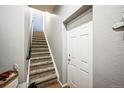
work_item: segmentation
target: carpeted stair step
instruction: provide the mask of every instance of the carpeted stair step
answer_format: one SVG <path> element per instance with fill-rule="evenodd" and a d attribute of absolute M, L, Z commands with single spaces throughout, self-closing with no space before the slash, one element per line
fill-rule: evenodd
<path fill-rule="evenodd" d="M 33 48 L 30 50 L 34 53 L 35 52 L 42 52 L 49 51 L 49 49 L 47 48 Z"/>
<path fill-rule="evenodd" d="M 47 59 L 52 57 L 50 56 L 44 56 L 42 57 L 37 57 L 31 58 L 31 61 L 36 60 L 43 59 Z"/>
<path fill-rule="evenodd" d="M 43 69 L 51 67 L 53 67 L 53 64 L 46 64 L 42 65 L 32 66 L 30 68 L 30 71 L 37 70 L 42 68 Z"/>
<path fill-rule="evenodd" d="M 30 71 L 30 76 L 33 75 L 35 75 L 41 73 L 45 73 L 46 72 L 55 70 L 55 68 L 53 67 L 47 67 L 49 68 L 39 69 Z"/>
<path fill-rule="evenodd" d="M 30 53 L 33 55 L 37 55 L 40 54 L 38 55 L 43 54 L 50 54 L 50 52 L 48 51 L 44 52 L 40 52 Z"/>
<path fill-rule="evenodd" d="M 33 37 L 44 38 L 45 38 L 45 35 L 34 35 L 33 33 Z"/>
<path fill-rule="evenodd" d="M 48 48 L 48 46 L 46 45 L 32 45 L 32 48 Z"/>
<path fill-rule="evenodd" d="M 44 36 L 44 34 L 40 33 L 33 33 L 33 36 Z"/>
<path fill-rule="evenodd" d="M 41 57 L 46 56 L 50 56 L 50 52 L 48 51 L 44 52 L 35 52 L 31 54 L 32 59 L 34 57 Z"/>
<path fill-rule="evenodd" d="M 43 78 L 40 78 L 32 80 L 31 81 L 30 83 L 34 83 L 34 81 L 37 85 L 38 84 L 49 81 L 50 80 L 57 79 L 57 78 L 56 74 L 50 74 L 52 75 L 48 75 Z"/>
<path fill-rule="evenodd" d="M 41 62 L 52 61 L 51 57 L 45 57 L 45 58 L 33 60 L 31 60 L 31 63 L 36 63 Z"/>
<path fill-rule="evenodd" d="M 53 64 L 53 62 L 51 61 L 47 61 L 45 62 L 41 62 L 35 63 L 31 63 L 30 67 L 31 65 L 31 67 L 43 65 Z"/>
<path fill-rule="evenodd" d="M 47 42 L 32 42 L 32 45 L 47 45 Z"/>
<path fill-rule="evenodd" d="M 36 39 L 46 40 L 44 36 L 33 36 L 32 39 L 35 40 L 33 39 L 38 40 Z"/>
<path fill-rule="evenodd" d="M 46 40 L 45 37 L 32 37 L 32 40 Z"/>
<path fill-rule="evenodd" d="M 51 70 L 49 71 L 48 71 L 44 73 L 40 73 L 32 75 L 30 75 L 30 81 L 35 80 L 33 79 L 43 78 L 48 75 L 55 74 L 55 70 Z"/>
<path fill-rule="evenodd" d="M 56 82 L 57 82 L 57 78 L 55 69 L 53 63 L 48 47 L 47 42 L 45 37 L 44 32 L 40 32 L 34 31 L 33 34 L 32 39 L 31 54 L 31 60 L 30 69 L 29 80 L 29 84 L 31 84 L 36 83 L 39 88 L 45 87 L 49 87 L 48 85 L 53 83 Z"/>
<path fill-rule="evenodd" d="M 46 40 L 39 40 L 33 39 L 32 42 L 46 42 Z"/>

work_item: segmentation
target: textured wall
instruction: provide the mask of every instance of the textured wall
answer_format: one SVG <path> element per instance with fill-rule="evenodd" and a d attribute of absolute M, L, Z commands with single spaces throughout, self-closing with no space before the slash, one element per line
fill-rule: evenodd
<path fill-rule="evenodd" d="M 122 15 L 122 13 L 124 6 L 118 6 L 110 5 L 108 6 L 94 6 L 93 9 L 93 20 L 94 26 L 93 37 L 93 48 L 94 64 L 93 68 L 94 72 L 93 71 L 94 80 L 93 85 L 94 83 L 94 87 L 124 87 L 124 51 L 124 45 L 123 34 L 124 32 L 116 32 L 113 30 L 112 29 L 112 25 L 116 22 L 117 22 L 121 19 Z"/>
<path fill-rule="evenodd" d="M 25 10 L 24 6 L 6 5 L 1 5 L 0 8 L 0 72 L 2 72 L 12 69 L 12 67 L 14 64 L 18 64 L 19 68 L 19 82 L 22 82 L 24 79 L 24 61 L 25 63 L 24 54 L 24 8 Z"/>

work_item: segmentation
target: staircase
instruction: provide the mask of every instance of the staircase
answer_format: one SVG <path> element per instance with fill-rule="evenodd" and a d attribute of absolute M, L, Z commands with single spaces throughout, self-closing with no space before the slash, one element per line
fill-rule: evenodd
<path fill-rule="evenodd" d="M 44 33 L 43 32 L 39 32 L 35 31 L 34 30 L 32 39 L 31 54 L 31 58 L 30 71 L 29 80 L 29 84 L 35 83 L 37 87 L 41 88 L 48 87 L 49 87 L 49 85 L 53 84 L 58 83 L 57 81 L 57 77 L 54 66 L 52 60 L 52 58 L 51 58 L 47 43 L 45 37 Z"/>

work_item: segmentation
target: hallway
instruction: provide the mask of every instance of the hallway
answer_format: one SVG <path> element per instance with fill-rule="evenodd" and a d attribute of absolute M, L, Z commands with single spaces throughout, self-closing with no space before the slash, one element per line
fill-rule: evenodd
<path fill-rule="evenodd" d="M 115 6 L 109 5 L 99 5 L 101 6 L 93 5 L 31 5 L 23 6 L 25 5 L 16 6 L 4 5 L 0 7 L 1 14 L 0 21 L 1 21 L 0 26 L 1 30 L 0 35 L 0 87 L 5 88 L 124 88 L 124 52 L 124 36 L 123 32 L 124 28 L 124 13 L 122 13 L 124 6 L 122 5 Z"/>

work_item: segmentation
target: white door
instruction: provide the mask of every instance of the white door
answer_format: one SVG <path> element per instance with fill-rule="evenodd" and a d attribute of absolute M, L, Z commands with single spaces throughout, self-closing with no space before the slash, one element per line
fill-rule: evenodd
<path fill-rule="evenodd" d="M 92 26 L 92 22 L 89 22 L 84 24 L 79 27 L 73 29 L 67 32 L 67 38 L 68 42 L 67 40 L 68 45 L 67 43 L 68 49 L 68 84 L 72 87 L 76 87 L 87 88 L 92 87 L 92 60 L 93 62 L 92 57 L 92 30 L 93 32 Z"/>

